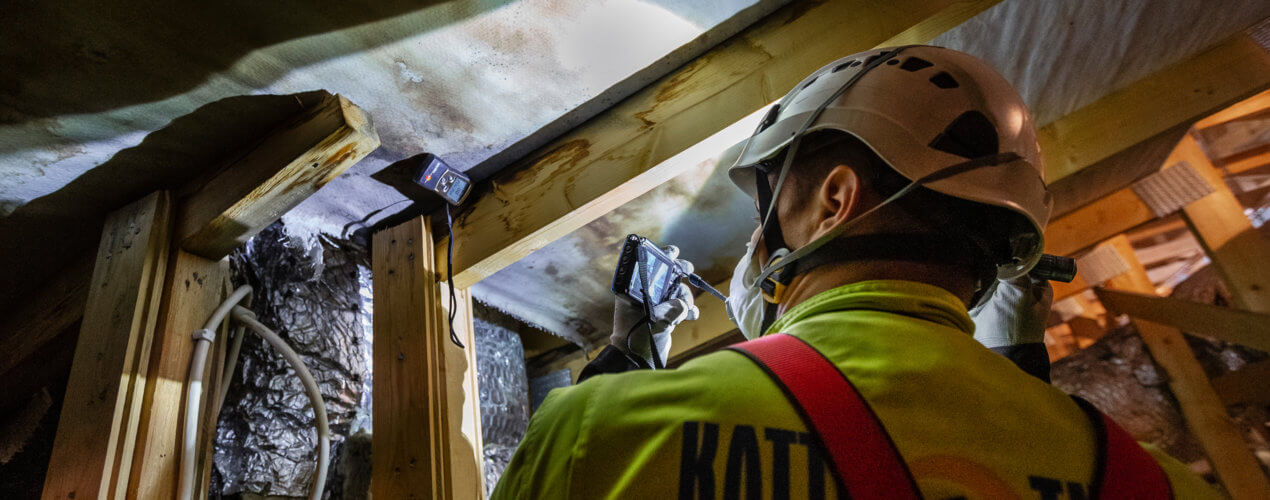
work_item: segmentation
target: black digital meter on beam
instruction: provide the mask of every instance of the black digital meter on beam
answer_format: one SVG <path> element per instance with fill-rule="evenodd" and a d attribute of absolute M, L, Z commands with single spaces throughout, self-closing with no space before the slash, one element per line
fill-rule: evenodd
<path fill-rule="evenodd" d="M 426 154 L 421 162 L 421 166 L 414 180 L 419 185 L 436 193 L 452 205 L 459 205 L 471 191 L 471 183 L 469 178 L 460 171 L 450 166 L 434 155 Z"/>

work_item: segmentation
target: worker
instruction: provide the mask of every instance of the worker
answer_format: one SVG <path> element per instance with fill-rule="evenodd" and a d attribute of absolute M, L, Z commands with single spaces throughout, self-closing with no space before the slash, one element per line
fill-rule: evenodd
<path fill-rule="evenodd" d="M 1141 446 L 1091 406 L 1065 394 L 984 346 L 1034 362 L 1049 306 L 1049 286 L 1025 276 L 1041 254 L 1050 205 L 1035 128 L 1018 93 L 986 63 L 964 53 L 929 45 L 865 51 L 833 62 L 804 79 L 767 113 L 728 173 L 756 202 L 758 226 L 732 278 L 727 310 L 749 341 L 666 370 L 642 370 L 653 351 L 666 358 L 674 324 L 693 316 L 693 305 L 682 295 L 653 310 L 652 338 L 634 343 L 642 309 L 618 301 L 612 345 L 587 369 L 589 378 L 572 387 L 553 390 L 533 416 L 523 440 L 493 493 L 494 498 L 750 498 L 1025 498 L 1044 499 L 1214 497 L 1215 491 L 1181 464 L 1154 448 Z M 971 309 L 987 329 L 977 342 Z"/>

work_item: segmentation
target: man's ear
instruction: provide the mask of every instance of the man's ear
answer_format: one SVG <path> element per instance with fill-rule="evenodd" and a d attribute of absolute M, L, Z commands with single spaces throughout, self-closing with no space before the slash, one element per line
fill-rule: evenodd
<path fill-rule="evenodd" d="M 862 187 L 860 178 L 854 169 L 847 165 L 841 164 L 832 169 L 819 188 L 815 200 L 816 205 L 815 210 L 816 219 L 813 233 L 810 242 L 841 224 L 857 216 L 861 205 Z"/>

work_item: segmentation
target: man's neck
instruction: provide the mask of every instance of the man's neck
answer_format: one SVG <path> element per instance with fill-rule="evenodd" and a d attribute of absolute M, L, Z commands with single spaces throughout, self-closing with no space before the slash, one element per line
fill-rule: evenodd
<path fill-rule="evenodd" d="M 924 283 L 943 288 L 959 298 L 963 304 L 970 304 L 974 291 L 974 280 L 970 272 L 960 267 L 941 264 L 906 261 L 859 261 L 820 267 L 793 279 L 786 288 L 783 300 L 778 310 L 780 315 L 821 292 L 853 283 L 872 280 L 903 280 Z"/>

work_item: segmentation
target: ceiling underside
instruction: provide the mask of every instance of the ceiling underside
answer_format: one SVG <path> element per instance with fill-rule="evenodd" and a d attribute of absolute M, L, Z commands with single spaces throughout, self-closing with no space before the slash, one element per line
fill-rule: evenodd
<path fill-rule="evenodd" d="M 1041 127 L 1107 94 L 1200 51 L 1270 16 L 1270 4 L 1258 1 L 1230 0 L 1218 2 L 1131 0 L 1092 2 L 1077 0 L 1050 1 L 1006 0 L 931 42 L 967 52 L 987 60 L 1018 88 Z M 728 279 L 755 226 L 753 203 L 732 185 L 715 158 L 694 171 L 678 177 L 475 285 L 476 297 L 543 328 L 579 343 L 604 342 L 611 330 L 612 295 L 609 289 L 618 251 L 626 234 L 637 233 L 663 244 L 675 244 L 709 282 L 717 283 Z M 718 300 L 703 294 L 698 300 Z"/>
<path fill-rule="evenodd" d="M 160 2 L 119 7 L 100 2 L 21 3 L 0 21 L 0 56 L 11 69 L 0 74 L 0 218 L 0 256 L 7 267 L 27 265 L 35 240 L 72 241 L 58 229 L 210 168 L 226 153 L 219 146 L 244 144 L 311 97 L 290 95 L 320 89 L 344 95 L 371 114 L 384 146 L 283 218 L 291 229 L 305 235 L 318 231 L 341 235 L 374 222 L 405 202 L 401 194 L 368 176 L 393 162 L 425 151 L 437 154 L 467 170 L 589 105 L 594 112 L 656 77 L 642 74 L 687 47 L 704 48 L 729 27 L 753 0 L 545 0 L 441 2 L 229 2 L 176 8 Z M 1270 4 L 1260 0 L 1176 0 L 1056 1 L 1006 0 L 934 41 L 987 59 L 1018 87 L 1042 125 L 1270 16 Z M 618 244 L 628 232 L 677 245 L 713 283 L 727 278 L 753 226 L 750 204 L 708 160 L 698 169 L 673 180 L 476 285 L 475 297 L 556 334 L 587 343 L 607 337 L 612 313 L 608 288 Z M 26 232 L 5 232 L 20 224 Z"/>

